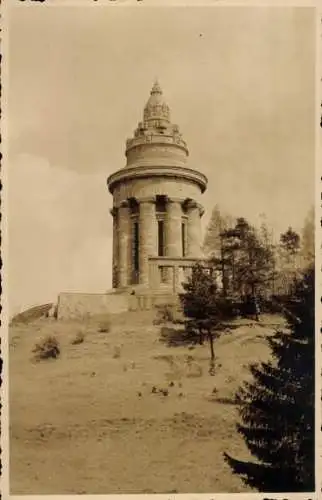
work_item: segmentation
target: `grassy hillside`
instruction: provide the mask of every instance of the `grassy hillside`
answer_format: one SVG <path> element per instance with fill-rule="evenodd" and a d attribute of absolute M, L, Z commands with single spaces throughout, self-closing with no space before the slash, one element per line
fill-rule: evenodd
<path fill-rule="evenodd" d="M 153 324 L 154 312 L 131 313 L 112 316 L 110 332 L 100 332 L 100 322 L 93 320 L 86 322 L 58 322 L 53 319 L 40 318 L 28 324 L 17 323 L 10 328 L 10 398 L 11 494 L 143 493 L 188 492 L 240 492 L 248 490 L 239 477 L 233 476 L 222 455 L 224 451 L 243 459 L 250 458 L 247 449 L 235 429 L 236 413 L 233 396 L 241 381 L 249 376 L 247 366 L 250 362 L 267 359 L 269 353 L 265 337 L 273 332 L 276 324 L 282 322 L 278 316 L 262 317 L 262 325 L 240 323 L 216 342 L 218 369 L 216 376 L 209 376 L 209 354 L 207 345 L 190 348 L 183 346 L 170 347 L 159 340 L 161 327 Z M 55 334 L 61 345 L 61 358 L 37 362 L 33 360 L 32 349 L 38 339 L 49 334 Z M 85 333 L 84 342 L 77 344 L 71 343 L 79 332 Z"/>

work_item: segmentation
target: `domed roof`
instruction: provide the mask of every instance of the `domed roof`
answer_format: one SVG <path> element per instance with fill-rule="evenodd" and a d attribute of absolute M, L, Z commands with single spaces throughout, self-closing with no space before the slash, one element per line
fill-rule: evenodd
<path fill-rule="evenodd" d="M 189 155 L 187 145 L 180 132 L 178 125 L 172 124 L 170 120 L 170 111 L 169 107 L 165 101 L 159 84 L 156 80 L 151 91 L 150 96 L 144 108 L 143 121 L 139 122 L 137 127 L 134 132 L 134 137 L 127 139 L 126 144 L 126 150 L 127 162 L 131 161 L 130 156 L 132 157 L 139 154 L 139 150 L 131 153 L 132 150 L 138 147 L 145 150 L 150 147 L 153 142 L 157 148 L 165 146 L 182 150 L 176 153 L 185 157 Z"/>
<path fill-rule="evenodd" d="M 157 80 L 155 82 L 150 93 L 150 96 L 144 109 L 144 120 L 146 121 L 158 119 L 164 120 L 170 123 L 170 111 L 169 107 L 164 100 L 162 90 Z"/>

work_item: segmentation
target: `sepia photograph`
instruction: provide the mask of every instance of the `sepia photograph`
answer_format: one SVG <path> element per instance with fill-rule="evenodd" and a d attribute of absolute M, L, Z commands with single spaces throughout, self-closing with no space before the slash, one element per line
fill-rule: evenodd
<path fill-rule="evenodd" d="M 6 188 L 7 279 L 5 284 L 8 318 L 8 438 L 10 495 L 153 495 L 241 493 L 307 493 L 312 495 L 321 488 L 316 478 L 317 442 L 316 385 L 315 280 L 316 63 L 316 8 L 293 6 L 149 6 L 147 1 L 131 6 L 93 2 L 66 5 L 50 2 L 12 2 L 6 11 L 6 133 L 7 137 Z"/>

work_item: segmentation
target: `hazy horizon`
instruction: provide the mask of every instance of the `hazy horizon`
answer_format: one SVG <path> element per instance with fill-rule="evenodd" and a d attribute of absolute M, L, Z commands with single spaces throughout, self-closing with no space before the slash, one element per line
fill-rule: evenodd
<path fill-rule="evenodd" d="M 50 8 L 21 4 L 10 9 L 9 56 L 9 309 L 11 315 L 33 305 L 54 301 L 60 291 L 103 292 L 111 288 L 112 220 L 109 211 L 113 200 L 106 187 L 106 177 L 125 165 L 125 139 L 131 136 L 141 118 L 154 79 L 158 77 L 174 123 L 178 124 L 190 151 L 189 164 L 207 175 L 209 182 L 203 203 L 206 211 L 203 221 L 204 228 L 215 204 L 234 216 L 244 216 L 255 224 L 263 212 L 277 235 L 291 226 L 300 231 L 307 213 L 314 201 L 314 105 L 315 22 L 313 8 L 207 7 L 110 8 L 62 7 Z"/>

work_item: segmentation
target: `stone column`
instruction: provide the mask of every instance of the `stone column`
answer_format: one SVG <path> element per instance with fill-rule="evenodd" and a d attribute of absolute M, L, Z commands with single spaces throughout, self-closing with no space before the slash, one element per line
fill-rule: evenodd
<path fill-rule="evenodd" d="M 202 242 L 201 235 L 201 217 L 203 213 L 202 206 L 192 200 L 188 203 L 187 208 L 188 217 L 187 224 L 187 257 L 200 258 L 201 256 L 201 246 Z"/>
<path fill-rule="evenodd" d="M 154 198 L 148 198 L 139 200 L 139 272 L 139 283 L 145 285 L 149 285 L 149 256 L 157 256 L 157 226 L 155 200 Z"/>
<path fill-rule="evenodd" d="M 113 218 L 113 250 L 112 271 L 112 287 L 117 289 L 118 285 L 118 209 L 114 206 L 110 211 L 111 214 Z"/>
<path fill-rule="evenodd" d="M 182 207 L 180 201 L 172 200 L 168 200 L 167 206 L 166 229 L 165 233 L 166 252 L 166 256 L 173 257 L 182 257 L 182 235 L 181 231 L 182 217 Z"/>
<path fill-rule="evenodd" d="M 127 201 L 123 201 L 120 206 L 118 210 L 118 226 L 117 230 L 118 238 L 118 266 L 118 287 L 125 287 L 129 284 L 128 281 L 130 265 L 129 259 L 130 247 L 131 238 L 130 237 L 131 226 L 130 225 L 130 217 L 129 206 Z"/>
<path fill-rule="evenodd" d="M 182 210 L 181 201 L 170 199 L 167 204 L 166 226 L 165 233 L 166 257 L 182 257 L 182 234 L 181 230 L 182 218 Z M 177 275 L 178 270 L 174 267 L 168 268 L 165 274 L 166 283 L 175 291 L 176 287 L 176 283 L 179 279 Z"/>

